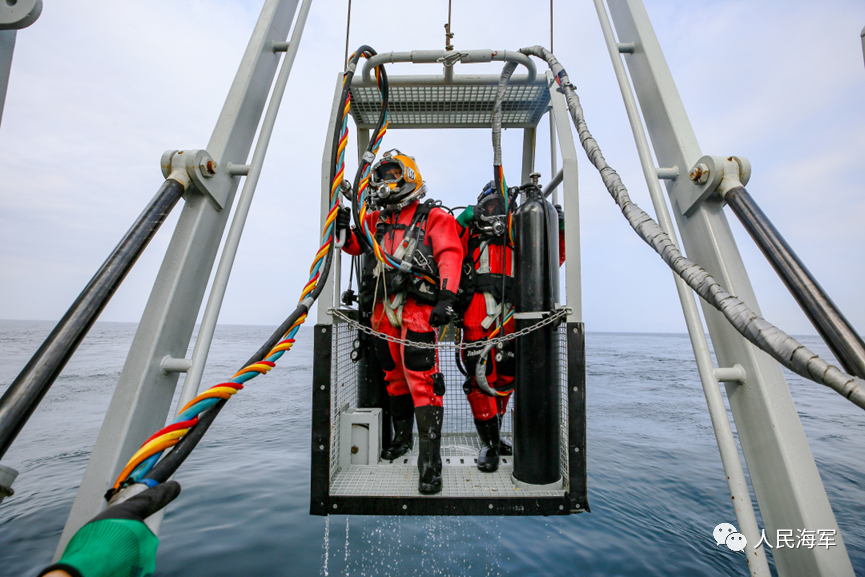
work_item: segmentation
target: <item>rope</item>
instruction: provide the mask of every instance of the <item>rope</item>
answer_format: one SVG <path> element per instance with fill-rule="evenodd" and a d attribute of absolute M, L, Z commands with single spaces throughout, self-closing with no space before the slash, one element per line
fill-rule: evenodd
<path fill-rule="evenodd" d="M 700 296 L 724 315 L 727 319 L 745 338 L 789 369 L 810 380 L 827 386 L 865 410 L 865 380 L 847 374 L 822 359 L 793 338 L 758 315 L 739 299 L 731 294 L 702 267 L 685 258 L 670 238 L 651 217 L 631 201 L 627 189 L 616 171 L 608 165 L 597 142 L 588 130 L 578 96 L 565 70 L 552 53 L 539 46 L 520 49 L 521 53 L 538 57 L 547 62 L 565 96 L 572 119 L 585 152 L 600 174 L 607 189 L 632 227 L 642 239 L 654 249 L 675 273 L 679 275 Z"/>
<path fill-rule="evenodd" d="M 570 307 L 561 307 L 545 315 L 540 322 L 509 334 L 498 337 L 494 337 L 498 330 L 494 331 L 490 338 L 481 341 L 463 342 L 439 342 L 432 344 L 404 339 L 383 333 L 361 324 L 344 314 L 341 310 L 332 308 L 328 309 L 328 313 L 340 319 L 353 328 L 374 337 L 398 344 L 427 350 L 454 349 L 460 350 L 475 349 L 481 349 L 491 344 L 496 346 L 503 345 L 508 341 L 524 336 L 553 323 L 573 312 Z M 511 310 L 507 319 L 508 321 L 513 314 L 513 310 Z"/>
<path fill-rule="evenodd" d="M 451 30 L 451 12 L 452 4 L 451 0 L 448 0 L 448 21 L 445 26 L 446 34 L 446 38 L 445 51 L 452 51 L 454 48 L 452 44 L 451 45 L 451 40 L 454 36 Z"/>
<path fill-rule="evenodd" d="M 151 436 L 131 458 L 121 472 L 113 486 L 113 492 L 122 487 L 140 481 L 151 471 L 165 451 L 180 442 L 197 423 L 200 415 L 222 401 L 227 400 L 243 388 L 243 383 L 270 371 L 285 352 L 293 346 L 297 332 L 306 319 L 308 311 L 320 292 L 320 279 L 328 277 L 334 238 L 334 223 L 339 209 L 339 187 L 343 180 L 345 153 L 348 136 L 348 118 L 350 107 L 350 91 L 344 90 L 345 97 L 341 119 L 337 124 L 340 136 L 336 140 L 334 169 L 332 173 L 329 211 L 323 227 L 321 247 L 317 251 L 310 269 L 310 277 L 301 292 L 298 308 L 302 313 L 290 326 L 279 341 L 262 357 L 257 354 L 228 381 L 211 387 L 195 397 L 181 409 L 174 421 Z M 354 54 L 345 76 L 350 76 L 356 66 L 358 58 Z M 364 47 L 362 55 L 370 54 L 371 50 Z"/>

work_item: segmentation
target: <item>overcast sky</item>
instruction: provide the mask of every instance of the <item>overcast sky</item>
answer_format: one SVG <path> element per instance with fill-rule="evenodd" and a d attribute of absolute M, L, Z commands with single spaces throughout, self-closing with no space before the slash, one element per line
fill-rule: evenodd
<path fill-rule="evenodd" d="M 250 0 L 152 0 L 146 3 L 110 0 L 45 0 L 44 13 L 32 27 L 19 32 L 0 134 L 0 319 L 59 319 L 161 184 L 159 160 L 163 150 L 205 148 L 262 3 Z M 704 154 L 746 156 L 754 169 L 748 189 L 853 324 L 864 332 L 865 230 L 865 72 L 860 35 L 865 19 L 865 4 L 860 0 L 774 0 L 722 1 L 644 0 Z M 294 308 L 317 245 L 321 157 L 334 84 L 343 64 L 347 0 L 314 1 L 220 318 L 221 323 L 277 325 Z M 685 332 L 671 274 L 659 258 L 632 232 L 580 150 L 580 196 L 584 319 L 589 331 Z M 592 1 L 557 1 L 555 9 L 555 52 L 579 90 L 588 123 L 610 163 L 622 175 L 636 203 L 653 213 Z M 467 204 L 491 177 L 492 153 L 489 130 L 453 131 L 388 131 L 382 150 L 397 147 L 416 157 L 432 196 L 452 205 Z M 549 2 L 458 0 L 452 4 L 456 49 L 512 49 L 550 42 Z M 380 52 L 443 48 L 447 1 L 414 2 L 397 11 L 393 2 L 354 0 L 350 46 L 367 43 Z M 815 332 L 734 217 L 728 214 L 765 317 L 793 335 Z M 138 322 L 172 231 L 175 214 L 153 241 L 100 320 Z M 521 132 L 512 130 L 505 133 L 505 169 L 510 184 L 519 181 Z M 538 134 L 537 170 L 550 177 L 547 119 Z M 440 73 L 437 65 L 403 65 L 390 73 Z M 459 65 L 456 73 L 498 72 L 500 65 Z M 352 145 L 347 173 L 356 170 Z"/>

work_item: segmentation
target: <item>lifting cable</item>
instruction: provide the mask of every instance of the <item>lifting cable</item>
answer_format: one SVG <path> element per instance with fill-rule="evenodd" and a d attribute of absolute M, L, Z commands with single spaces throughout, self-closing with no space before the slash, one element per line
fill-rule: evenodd
<path fill-rule="evenodd" d="M 627 189 L 618 174 L 606 161 L 597 142 L 588 130 L 576 89 L 563 67 L 551 52 L 540 46 L 519 49 L 520 53 L 546 60 L 565 99 L 581 143 L 589 159 L 599 172 L 605 186 L 632 227 L 642 239 L 654 249 L 675 273 L 679 275 L 703 299 L 722 313 L 738 332 L 756 346 L 774 358 L 785 367 L 810 380 L 827 386 L 865 410 L 865 380 L 849 375 L 827 362 L 783 331 L 762 318 L 739 299 L 731 294 L 701 266 L 685 258 L 667 234 L 649 215 L 631 201 Z M 514 70 L 508 63 L 503 69 L 499 87 L 500 94 Z M 494 141 L 496 160 L 501 161 L 500 139 L 496 141 L 494 123 Z"/>
<path fill-rule="evenodd" d="M 330 208 L 323 227 L 322 242 L 310 270 L 310 278 L 302 290 L 298 306 L 268 340 L 231 379 L 207 389 L 182 407 L 174 421 L 149 437 L 127 463 L 106 496 L 110 500 L 117 492 L 130 485 L 139 482 L 152 486 L 167 481 L 196 446 L 226 402 L 249 380 L 270 371 L 281 356 L 293 346 L 297 332 L 306 319 L 310 308 L 322 291 L 331 269 L 335 243 L 335 222 L 339 207 L 339 192 L 343 178 L 348 129 L 347 125 L 350 106 L 350 83 L 360 57 L 370 57 L 376 53 L 370 47 L 362 46 L 351 58 L 344 77 L 344 87 L 341 100 L 344 104 L 340 111 L 341 116 L 334 129 L 330 176 Z M 387 103 L 385 99 L 376 132 L 377 136 L 371 149 L 377 150 L 386 127 Z M 383 67 L 376 67 L 376 77 L 387 83 Z M 366 164 L 364 182 L 368 181 L 369 163 Z M 172 451 L 159 461 L 164 452 L 173 447 Z M 360 180 L 360 167 L 355 181 Z M 391 256 L 381 251 L 383 257 Z"/>

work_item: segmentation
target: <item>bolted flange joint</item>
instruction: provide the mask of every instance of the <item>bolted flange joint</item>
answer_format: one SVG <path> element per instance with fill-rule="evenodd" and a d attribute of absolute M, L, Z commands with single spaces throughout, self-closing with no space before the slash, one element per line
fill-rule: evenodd
<path fill-rule="evenodd" d="M 743 187 L 749 180 L 751 172 L 750 162 L 744 157 L 732 156 L 728 157 L 712 156 L 707 155 L 700 158 L 689 172 L 689 178 L 677 180 L 670 194 L 677 200 L 681 209 L 686 216 L 690 216 L 703 202 L 710 198 L 722 197 L 730 190 L 737 187 Z"/>
<path fill-rule="evenodd" d="M 173 179 L 182 184 L 188 193 L 191 185 L 206 196 L 213 203 L 217 210 L 221 210 L 226 202 L 231 183 L 231 176 L 220 170 L 218 162 L 205 150 L 169 150 L 162 154 L 161 163 L 162 175 L 167 179 Z"/>

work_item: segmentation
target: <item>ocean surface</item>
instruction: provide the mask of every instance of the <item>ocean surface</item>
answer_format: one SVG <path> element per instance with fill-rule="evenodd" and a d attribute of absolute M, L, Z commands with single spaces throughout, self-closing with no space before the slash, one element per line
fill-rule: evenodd
<path fill-rule="evenodd" d="M 711 532 L 719 522 L 736 523 L 689 342 L 685 335 L 587 333 L 588 472 L 590 513 L 564 517 L 314 517 L 309 515 L 310 419 L 312 365 L 312 328 L 302 328 L 295 346 L 269 375 L 255 379 L 226 406 L 197 449 L 176 474 L 184 491 L 168 508 L 160 538 L 156 575 L 188 577 L 222 575 L 284 576 L 468 575 L 640 576 L 747 575 L 743 554 L 716 545 Z M 50 561 L 135 331 L 135 324 L 97 323 L 2 462 L 19 470 L 14 496 L 0 504 L 0 576 L 33 576 Z M 787 373 L 790 388 L 857 574 L 865 575 L 865 413 L 830 390 Z M 208 386 L 231 376 L 270 334 L 270 327 L 219 326 L 204 381 Z M 5 390 L 54 325 L 48 322 L 0 321 L 0 394 Z M 817 337 L 801 338 L 820 355 L 829 355 Z"/>

